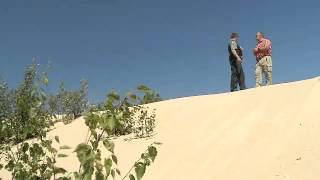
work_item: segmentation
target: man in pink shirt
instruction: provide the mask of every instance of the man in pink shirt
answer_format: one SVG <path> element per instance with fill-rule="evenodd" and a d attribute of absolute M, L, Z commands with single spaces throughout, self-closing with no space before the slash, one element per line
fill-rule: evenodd
<path fill-rule="evenodd" d="M 272 54 L 271 41 L 265 38 L 262 32 L 258 32 L 256 35 L 257 44 L 255 48 L 254 47 L 253 52 L 256 57 L 256 66 L 255 73 L 256 83 L 256 87 L 260 87 L 262 84 L 262 72 L 265 76 L 266 81 L 266 85 L 271 85 L 272 83 Z"/>

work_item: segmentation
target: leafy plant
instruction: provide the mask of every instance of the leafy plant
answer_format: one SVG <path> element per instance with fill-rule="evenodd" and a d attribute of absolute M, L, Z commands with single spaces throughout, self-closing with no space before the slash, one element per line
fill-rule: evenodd
<path fill-rule="evenodd" d="M 92 179 L 93 176 L 96 179 L 107 179 L 111 177 L 114 179 L 116 175 L 121 176 L 120 170 L 116 167 L 118 159 L 114 152 L 114 143 L 109 138 L 113 135 L 121 135 L 133 132 L 135 127 L 135 123 L 140 121 L 149 122 L 151 118 L 153 121 L 156 115 L 149 116 L 147 108 L 137 105 L 137 95 L 130 93 L 122 99 L 114 90 L 107 95 L 103 111 L 99 112 L 93 111 L 88 113 L 85 117 L 85 123 L 89 128 L 90 134 L 86 143 L 79 144 L 75 151 L 79 160 L 81 165 L 79 171 L 74 173 L 74 177 L 77 179 Z M 136 178 L 140 180 L 145 172 L 145 168 L 153 162 L 157 154 L 157 151 L 153 144 L 148 147 L 147 152 L 143 153 L 138 161 L 134 165 L 129 172 L 134 168 L 136 172 Z M 109 153 L 109 157 L 102 157 L 100 143 Z M 124 178 L 128 176 L 131 180 L 135 175 L 127 173 Z M 134 130 L 138 133 L 143 130 L 139 125 L 140 129 Z M 149 133 L 152 129 L 148 129 L 146 133 Z"/>
<path fill-rule="evenodd" d="M 128 134 L 133 132 L 140 136 L 153 132 L 155 118 L 155 114 L 154 110 L 150 113 L 147 106 L 142 104 L 148 91 L 141 90 L 143 95 L 138 97 L 138 93 L 129 93 L 123 98 L 113 91 L 107 95 L 107 98 L 104 104 L 100 106 L 103 111 L 97 111 L 93 110 L 87 113 L 85 117 L 85 122 L 89 129 L 90 134 L 86 142 L 78 145 L 75 150 L 80 166 L 77 172 L 69 173 L 64 169 L 56 166 L 57 158 L 63 158 L 68 155 L 61 153 L 64 149 L 71 149 L 67 146 L 60 146 L 60 148 L 54 148 L 53 141 L 60 143 L 59 137 L 55 136 L 54 140 L 47 137 L 47 134 L 53 124 L 52 119 L 55 112 L 64 112 L 74 118 L 79 117 L 83 111 L 87 108 L 87 82 L 82 81 L 80 90 L 72 92 L 64 89 L 63 85 L 60 86 L 60 90 L 57 96 L 52 95 L 46 96 L 44 89 L 49 83 L 46 73 L 39 74 L 37 70 L 37 66 L 34 62 L 25 72 L 24 79 L 15 91 L 10 91 L 5 83 L 0 83 L 0 100 L 1 104 L 0 123 L 0 140 L 7 139 L 6 143 L 1 142 L 0 151 L 1 149 L 0 159 L 4 158 L 5 165 L 0 164 L 0 169 L 4 167 L 11 172 L 12 179 L 24 180 L 25 179 L 41 179 L 68 180 L 72 179 L 81 180 L 88 180 L 93 178 L 99 180 L 115 179 L 116 176 L 121 176 L 121 172 L 117 167 L 118 159 L 114 150 L 115 144 L 110 140 L 111 136 Z M 140 180 L 145 173 L 146 167 L 150 165 L 155 159 L 157 155 L 157 150 L 155 146 L 161 143 L 153 143 L 148 148 L 134 164 L 122 179 L 128 178 L 131 180 L 135 179 Z M 108 152 L 108 156 L 102 156 L 103 147 Z"/>
<path fill-rule="evenodd" d="M 126 96 L 122 99 L 115 91 L 111 91 L 108 95 L 103 109 L 99 112 L 101 116 L 105 117 L 109 117 L 110 115 L 114 116 L 115 122 L 115 127 L 110 135 L 114 135 L 119 136 L 134 133 L 139 137 L 142 137 L 153 132 L 155 125 L 155 110 L 150 111 L 148 106 L 143 105 L 142 99 L 145 99 L 146 93 L 138 91 L 134 93 L 135 92 L 128 92 Z"/>
<path fill-rule="evenodd" d="M 12 108 L 11 99 L 12 101 L 12 92 L 10 92 L 6 83 L 1 81 L 0 84 L 0 146 L 7 141 L 7 138 L 11 136 L 10 133 L 11 132 L 7 130 L 7 125 L 9 122 L 10 117 L 11 119 L 13 109 Z M 0 149 L 1 151 L 1 146 Z"/>
<path fill-rule="evenodd" d="M 140 99 L 140 103 L 142 104 L 146 104 L 160 101 L 162 100 L 159 94 L 155 92 L 146 86 L 144 85 L 139 85 L 136 89 L 144 94 L 142 98 Z"/>
<path fill-rule="evenodd" d="M 0 120 L 1 122 L 7 120 L 10 116 L 11 112 L 10 103 L 10 93 L 7 84 L 4 82 L 0 81 Z"/>
<path fill-rule="evenodd" d="M 135 123 L 134 133 L 135 133 L 137 137 L 144 137 L 152 133 L 155 127 L 155 117 L 156 117 L 154 109 L 150 114 L 149 108 L 147 107 L 137 106 L 139 107 L 135 107 L 139 110 L 138 119 Z"/>
<path fill-rule="evenodd" d="M 61 108 L 62 114 L 66 115 L 65 116 L 64 120 L 65 123 L 69 123 L 72 119 L 75 119 L 81 116 L 83 112 L 87 110 L 88 103 L 87 96 L 87 91 L 88 85 L 87 81 L 83 80 L 81 82 L 80 89 L 78 90 L 73 91 L 69 91 L 65 89 L 63 83 L 61 83 L 59 90 L 58 96 L 56 97 L 57 101 L 60 105 L 59 104 L 55 107 L 60 106 Z"/>
<path fill-rule="evenodd" d="M 11 132 L 6 134 L 6 139 L 10 139 L 4 144 L 2 144 L 2 152 L 1 156 L 5 159 L 5 168 L 12 173 L 12 179 L 49 179 L 59 173 L 65 172 L 63 169 L 55 167 L 55 159 L 58 151 L 52 147 L 52 140 L 47 138 L 47 133 L 52 125 L 51 117 L 45 106 L 46 102 L 46 96 L 43 90 L 44 87 L 48 85 L 48 79 L 45 73 L 38 75 L 37 66 L 34 61 L 27 69 L 22 82 L 17 88 L 12 99 L 8 104 L 13 107 L 11 115 L 7 117 L 1 132 Z M 29 138 L 35 139 L 30 142 Z"/>
<path fill-rule="evenodd" d="M 24 75 L 24 79 L 14 92 L 12 99 L 8 102 L 12 109 L 12 115 L 8 119 L 6 124 L 6 128 L 12 133 L 14 139 L 12 140 L 16 143 L 24 141 L 26 139 L 38 136 L 44 135 L 45 133 L 52 124 L 52 122 L 45 106 L 46 100 L 46 96 L 43 89 L 48 83 L 48 79 L 45 73 L 40 75 L 37 71 L 37 66 L 34 61 L 26 70 Z"/>
<path fill-rule="evenodd" d="M 12 147 L 6 145 L 6 159 L 7 163 L 5 167 L 7 170 L 11 172 L 13 179 L 21 180 L 28 179 L 35 179 L 44 180 L 53 178 L 54 179 L 63 179 L 56 177 L 60 174 L 64 175 L 67 171 L 65 169 L 56 166 L 56 158 L 62 158 L 67 156 L 64 154 L 58 153 L 58 150 L 52 146 L 52 140 L 47 139 L 43 139 L 38 137 L 36 142 L 24 142 L 16 146 L 16 151 L 12 150 Z M 60 151 L 64 149 L 68 149 L 71 147 L 65 146 L 61 146 L 59 149 Z"/>
<path fill-rule="evenodd" d="M 60 114 L 61 111 L 59 111 L 59 101 L 58 96 L 50 94 L 50 95 L 47 96 L 47 100 L 49 113 L 50 113 L 53 118 L 57 118 L 55 117 Z"/>
<path fill-rule="evenodd" d="M 156 145 L 161 145 L 161 143 L 157 142 L 153 142 L 143 154 L 142 152 L 140 159 L 138 159 L 126 174 L 122 179 L 123 180 L 129 177 L 130 180 L 136 180 L 134 179 L 141 180 L 145 173 L 146 169 L 146 167 L 151 165 L 155 160 L 156 156 L 157 156 L 158 152 L 155 146 Z M 133 173 L 132 175 L 133 168 L 135 172 L 135 176 Z"/>

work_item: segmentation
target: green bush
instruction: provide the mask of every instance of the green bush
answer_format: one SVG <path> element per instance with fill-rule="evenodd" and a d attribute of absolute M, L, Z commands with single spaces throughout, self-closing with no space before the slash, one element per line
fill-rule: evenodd
<path fill-rule="evenodd" d="M 107 179 L 111 176 L 113 180 L 116 175 L 121 176 L 121 173 L 117 167 L 117 157 L 114 152 L 114 144 L 110 139 L 111 136 L 116 135 L 122 135 L 130 133 L 134 131 L 136 122 L 142 121 L 148 121 L 155 118 L 154 111 L 151 116 L 149 116 L 148 109 L 143 106 L 139 105 L 137 95 L 132 93 L 128 93 L 127 97 L 121 98 L 115 91 L 111 91 L 107 96 L 104 106 L 103 111 L 90 111 L 85 117 L 85 123 L 89 128 L 90 134 L 85 143 L 79 144 L 75 151 L 79 160 L 81 165 L 79 171 L 74 173 L 75 179 L 92 179 L 93 177 L 96 179 Z M 148 148 L 134 164 L 130 170 L 125 175 L 122 179 L 128 178 L 140 180 L 144 174 L 147 166 L 151 165 L 157 155 L 157 150 L 155 146 L 160 144 L 158 143 L 153 143 Z M 100 144 L 103 144 L 103 146 L 110 154 L 106 157 L 102 157 Z M 135 173 L 130 172 L 134 169 Z"/>
<path fill-rule="evenodd" d="M 140 98 L 140 104 L 146 104 L 160 101 L 162 100 L 159 94 L 155 92 L 146 86 L 144 85 L 139 85 L 136 89 L 144 94 L 142 98 Z"/>
<path fill-rule="evenodd" d="M 77 172 L 68 172 L 64 169 L 56 166 L 57 158 L 63 158 L 67 156 L 63 151 L 71 148 L 67 146 L 53 147 L 53 141 L 60 143 L 59 137 L 57 135 L 54 140 L 47 137 L 47 133 L 53 125 L 52 119 L 56 112 L 63 112 L 76 118 L 87 108 L 87 82 L 82 81 L 80 90 L 75 92 L 65 91 L 62 85 L 57 96 L 51 95 L 47 96 L 43 91 L 49 82 L 46 73 L 39 74 L 36 64 L 34 63 L 26 69 L 22 83 L 18 86 L 16 90 L 10 91 L 4 82 L 0 83 L 0 131 L 1 149 L 0 159 L 4 159 L 4 164 L 0 164 L 0 169 L 4 168 L 10 172 L 13 179 L 21 180 L 30 179 L 36 179 L 43 180 L 47 179 L 62 180 L 76 179 L 77 180 L 102 179 L 106 180 L 109 178 L 115 179 L 115 176 L 121 176 L 121 172 L 117 167 L 117 157 L 114 151 L 114 143 L 110 140 L 111 136 L 128 134 L 134 132 L 140 137 L 153 131 L 155 115 L 154 109 L 151 113 L 146 106 L 142 105 L 145 100 L 151 98 L 145 98 L 147 91 L 137 89 L 139 93 L 143 95 L 141 96 L 130 92 L 125 98 L 122 98 L 114 91 L 108 94 L 106 102 L 101 107 L 103 111 L 98 111 L 92 110 L 85 115 L 85 123 L 89 127 L 90 135 L 85 143 L 79 144 L 75 150 L 79 161 L 81 165 Z M 143 176 L 147 167 L 154 161 L 157 155 L 157 150 L 155 146 L 161 143 L 152 143 L 131 168 L 121 179 L 140 180 Z M 104 158 L 101 154 L 102 148 L 106 149 L 110 154 Z M 26 141 L 32 137 L 33 141 Z"/>
<path fill-rule="evenodd" d="M 8 115 L 6 115 L 4 121 L 1 121 L 2 127 L 1 135 L 6 141 L 1 143 L 1 157 L 5 159 L 5 168 L 11 172 L 13 179 L 44 179 L 49 176 L 51 156 L 46 153 L 52 150 L 50 140 L 47 140 L 47 132 L 52 125 L 51 117 L 45 106 L 46 102 L 46 96 L 43 90 L 48 83 L 48 79 L 45 73 L 41 74 L 37 71 L 37 66 L 34 61 L 25 71 L 23 80 L 20 84 L 9 97 L 9 101 L 2 98 L 0 99 L 7 104 L 3 107 L 9 107 Z M 31 138 L 39 140 L 35 143 L 29 143 L 25 141 Z"/>
<path fill-rule="evenodd" d="M 75 91 L 68 91 L 64 89 L 63 84 L 60 86 L 59 95 L 60 100 L 61 98 L 62 112 L 65 114 L 69 117 L 74 119 L 80 117 L 82 114 L 87 108 L 88 101 L 87 100 L 87 81 L 83 80 L 82 79 L 80 89 Z"/>
<path fill-rule="evenodd" d="M 4 82 L 0 82 L 0 144 L 2 144 L 6 142 L 8 137 L 10 137 L 10 131 L 8 131 L 7 125 L 9 122 L 9 121 L 12 116 L 13 109 L 12 106 L 11 102 L 12 98 L 12 92 L 10 92 L 6 83 Z"/>
<path fill-rule="evenodd" d="M 83 80 L 82 79 L 79 90 L 73 90 L 75 91 L 67 90 L 64 87 L 63 81 L 60 85 L 59 88 L 57 95 L 49 95 L 48 100 L 48 107 L 52 116 L 56 118 L 56 115 L 61 115 L 63 116 L 62 120 L 66 123 L 70 123 L 72 120 L 77 118 L 81 116 L 88 108 L 87 91 L 88 85 L 87 81 Z"/>
<path fill-rule="evenodd" d="M 111 118 L 115 119 L 115 126 L 111 132 L 109 132 L 109 135 L 113 135 L 118 136 L 134 133 L 139 137 L 143 137 L 153 132 L 155 125 L 155 110 L 150 111 L 148 106 L 144 105 L 150 94 L 151 91 L 148 87 L 148 91 L 142 90 L 138 88 L 132 92 L 128 92 L 126 96 L 122 98 L 114 91 L 108 93 L 104 105 L 100 105 L 99 112 L 99 116 L 106 118 Z"/>
<path fill-rule="evenodd" d="M 5 83 L 1 83 L 0 93 L 1 109 L 1 135 L 3 142 L 0 144 L 11 142 L 17 143 L 36 136 L 42 133 L 50 127 L 52 123 L 46 108 L 45 107 L 46 101 L 46 97 L 42 89 L 48 84 L 48 80 L 45 74 L 40 74 L 37 70 L 36 64 L 32 63 L 26 70 L 24 74 L 24 78 L 18 87 L 14 90 L 9 90 Z"/>
<path fill-rule="evenodd" d="M 7 120 L 10 116 L 12 109 L 10 106 L 10 95 L 11 97 L 7 84 L 4 82 L 0 81 L 0 120 L 1 122 Z"/>

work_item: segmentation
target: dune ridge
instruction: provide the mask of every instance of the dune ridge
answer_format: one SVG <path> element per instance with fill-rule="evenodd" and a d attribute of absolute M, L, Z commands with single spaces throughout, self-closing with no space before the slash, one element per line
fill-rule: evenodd
<path fill-rule="evenodd" d="M 126 136 L 115 139 L 116 147 L 115 151 L 119 159 L 119 168 L 124 174 L 150 143 L 157 141 L 163 143 L 158 149 L 159 152 L 154 165 L 149 166 L 143 180 L 320 180 L 320 108 L 319 104 L 320 96 L 320 77 L 311 79 L 307 80 L 264 87 L 231 93 L 180 98 L 155 103 L 148 105 L 156 110 L 156 134 L 153 138 L 145 139 L 134 139 L 130 141 L 125 141 Z M 85 140 L 87 130 L 82 117 L 70 124 L 58 127 L 50 132 L 50 136 L 59 135 L 61 143 L 74 147 Z M 58 160 L 58 165 L 62 166 L 69 170 L 77 170 L 78 164 L 75 154 L 69 151 L 70 157 Z M 2 171 L 0 176 L 4 179 L 9 177 L 8 172 Z"/>

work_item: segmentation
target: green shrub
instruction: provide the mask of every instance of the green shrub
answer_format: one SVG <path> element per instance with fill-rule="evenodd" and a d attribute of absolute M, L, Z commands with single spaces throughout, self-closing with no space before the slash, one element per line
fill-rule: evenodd
<path fill-rule="evenodd" d="M 13 179 L 21 180 L 30 179 L 46 180 L 49 179 L 59 179 L 58 176 L 66 174 L 66 170 L 62 168 L 56 166 L 56 159 L 66 157 L 66 155 L 58 152 L 69 148 L 68 146 L 62 146 L 58 149 L 53 148 L 52 143 L 54 142 L 50 139 L 47 139 L 45 135 L 36 137 L 37 142 L 25 142 L 18 144 L 14 150 L 11 146 L 6 146 L 5 151 L 5 156 L 6 162 L 5 168 L 10 171 Z M 56 136 L 56 140 L 58 139 Z"/>
<path fill-rule="evenodd" d="M 10 95 L 11 97 L 7 84 L 4 82 L 0 81 L 0 120 L 1 122 L 7 120 L 10 116 L 12 110 L 10 106 Z"/>
<path fill-rule="evenodd" d="M 52 117 L 56 119 L 58 117 L 56 116 L 61 114 L 61 110 L 58 108 L 60 108 L 59 105 L 59 99 L 57 95 L 54 95 L 50 94 L 47 96 L 48 110 Z"/>
<path fill-rule="evenodd" d="M 139 137 L 142 137 L 153 132 L 155 125 L 155 110 L 150 111 L 147 105 L 142 105 L 146 102 L 145 100 L 149 97 L 151 90 L 145 86 L 142 86 L 148 89 L 147 91 L 138 88 L 137 90 L 132 92 L 128 92 L 126 96 L 122 99 L 114 90 L 107 94 L 106 100 L 99 113 L 100 116 L 106 118 L 111 118 L 115 119 L 115 126 L 112 132 L 109 132 L 109 135 L 113 135 L 118 136 L 134 133 Z"/>
<path fill-rule="evenodd" d="M 159 94 L 155 92 L 146 86 L 144 85 L 139 85 L 136 89 L 144 94 L 142 98 L 140 98 L 140 104 L 146 104 L 160 101 L 162 100 Z"/>
<path fill-rule="evenodd" d="M 135 105 L 137 102 L 137 95 L 130 93 L 122 99 L 115 91 L 111 91 L 107 96 L 103 111 L 99 112 L 93 111 L 88 113 L 85 117 L 85 122 L 89 129 L 90 133 L 89 137 L 86 141 L 86 143 L 79 144 L 75 151 L 79 160 L 81 165 L 79 171 L 74 173 L 75 179 L 92 179 L 93 177 L 96 179 L 108 179 L 110 176 L 113 180 L 116 175 L 121 176 L 121 172 L 117 167 L 117 157 L 114 152 L 114 144 L 110 139 L 111 136 L 116 135 L 121 135 L 131 133 L 135 127 L 134 123 L 141 120 L 148 121 L 148 118 L 154 119 L 155 115 L 149 117 L 147 109 L 139 105 Z M 155 146 L 160 143 L 153 143 L 148 147 L 147 151 L 142 154 L 138 161 L 136 161 L 130 170 L 122 179 L 128 178 L 140 180 L 144 174 L 147 166 L 151 165 L 157 155 L 157 150 Z M 110 154 L 106 157 L 102 157 L 100 144 L 103 144 L 103 146 Z M 135 170 L 135 175 L 130 171 Z M 144 113 L 141 117 L 140 113 L 143 111 Z"/>
<path fill-rule="evenodd" d="M 82 81 L 80 90 L 75 92 L 65 91 L 62 85 L 57 96 L 52 95 L 46 96 L 44 89 L 49 83 L 46 73 L 39 75 L 36 64 L 34 63 L 26 69 L 23 82 L 14 91 L 10 91 L 5 83 L 0 83 L 0 140 L 7 140 L 0 143 L 0 159 L 4 159 L 4 165 L 0 163 L 0 170 L 4 167 L 11 173 L 13 179 L 21 180 L 28 179 L 33 179 L 46 180 L 44 179 L 65 180 L 74 179 L 78 180 L 83 179 L 88 180 L 93 178 L 98 180 L 111 178 L 114 179 L 116 175 L 121 176 L 121 172 L 117 167 L 117 157 L 114 152 L 114 143 L 110 140 L 111 136 L 128 134 L 134 132 L 139 136 L 147 134 L 153 131 L 155 115 L 154 110 L 150 113 L 146 106 L 141 105 L 145 100 L 146 91 L 142 91 L 143 96 L 139 96 L 130 92 L 125 98 L 121 98 L 117 93 L 113 92 L 108 94 L 107 99 L 102 108 L 101 112 L 94 111 L 88 112 L 85 118 L 85 122 L 90 131 L 90 135 L 85 143 L 81 143 L 76 147 L 75 151 L 81 166 L 77 172 L 68 172 L 64 169 L 56 166 L 57 158 L 63 158 L 68 155 L 61 153 L 66 149 L 71 149 L 67 146 L 53 147 L 53 140 L 47 137 L 47 133 L 53 124 L 52 119 L 56 112 L 63 112 L 74 117 L 80 116 L 83 111 L 87 108 L 87 82 Z M 147 166 L 151 165 L 154 161 L 157 155 L 157 150 L 155 146 L 161 143 L 152 143 L 124 176 L 122 179 L 139 180 L 143 177 Z M 104 147 L 109 153 L 107 157 L 102 157 L 101 152 Z M 58 143 L 60 142 L 59 137 L 57 136 L 53 139 Z M 32 137 L 33 141 L 26 141 Z"/>
<path fill-rule="evenodd" d="M 64 121 L 65 123 L 69 123 L 70 121 L 79 117 L 83 114 L 82 113 L 86 111 L 88 107 L 87 92 L 88 85 L 87 81 L 83 80 L 82 80 L 80 85 L 80 89 L 79 90 L 71 91 L 65 89 L 63 83 L 60 84 L 58 95 L 54 98 L 52 100 L 52 109 L 57 109 L 56 113 L 62 113 L 65 117 L 64 116 Z M 53 103 L 57 102 L 57 104 Z"/>
<path fill-rule="evenodd" d="M 1 95 L 0 99 L 1 103 L 1 121 L 2 131 L 1 135 L 3 139 L 7 142 L 11 141 L 15 143 L 21 142 L 26 139 L 34 137 L 42 133 L 49 128 L 52 124 L 50 117 L 45 107 L 46 101 L 46 97 L 42 89 L 48 84 L 48 80 L 45 74 L 39 74 L 35 62 L 27 68 L 24 74 L 24 79 L 16 89 L 11 91 L 2 83 L 0 90 Z"/>
<path fill-rule="evenodd" d="M 12 116 L 13 109 L 12 106 L 11 102 L 12 100 L 12 92 L 10 92 L 6 83 L 4 82 L 0 82 L 0 144 L 6 143 L 9 136 L 10 138 L 10 131 L 8 131 L 7 124 L 8 124 L 10 119 Z M 1 147 L 0 149 L 1 151 Z"/>
<path fill-rule="evenodd" d="M 54 162 L 52 154 L 56 151 L 51 147 L 52 141 L 46 138 L 47 132 L 53 124 L 52 123 L 50 114 L 45 106 L 46 102 L 46 96 L 43 90 L 48 84 L 48 79 L 45 73 L 41 74 L 37 71 L 37 66 L 34 61 L 26 70 L 24 75 L 24 79 L 14 92 L 9 101 L 4 101 L 7 103 L 6 107 L 12 107 L 10 114 L 3 123 L 3 131 L 5 136 L 6 142 L 2 144 L 1 157 L 5 159 L 5 168 L 12 173 L 12 179 L 48 179 L 51 175 L 49 174 L 55 174 L 54 166 L 51 164 Z M 37 142 L 27 142 L 27 140 L 33 137 Z"/>

